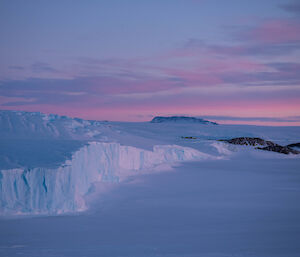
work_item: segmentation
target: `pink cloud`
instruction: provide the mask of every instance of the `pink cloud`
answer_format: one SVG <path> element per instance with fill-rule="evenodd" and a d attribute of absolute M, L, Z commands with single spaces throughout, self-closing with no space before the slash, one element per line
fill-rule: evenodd
<path fill-rule="evenodd" d="M 39 79 L 9 83 L 4 87 L 3 95 L 7 97 L 0 99 L 4 105 L 15 101 L 15 105 L 7 105 L 12 109 L 19 109 L 81 117 L 88 119 L 126 120 L 135 121 L 139 115 L 146 115 L 169 113 L 197 115 L 229 115 L 248 116 L 263 115 L 267 116 L 286 115 L 300 115 L 300 92 L 291 90 L 258 92 L 237 90 L 235 88 L 243 88 L 243 84 L 252 83 L 257 86 L 265 82 L 272 86 L 276 87 L 276 82 L 290 83 L 299 81 L 299 77 L 294 76 L 298 71 L 298 66 L 284 66 L 275 63 L 272 67 L 262 63 L 260 59 L 253 58 L 258 51 L 266 51 L 259 49 L 261 45 L 268 47 L 273 44 L 300 41 L 300 26 L 299 22 L 288 20 L 275 20 L 265 22 L 247 33 L 243 40 L 250 39 L 259 43 L 259 47 L 249 47 L 248 42 L 244 44 L 231 46 L 224 46 L 208 45 L 200 41 L 192 40 L 184 47 L 159 56 L 129 61 L 119 60 L 109 60 L 85 59 L 81 60 L 81 64 L 87 67 L 87 74 L 82 67 L 78 70 L 81 77 L 74 76 L 68 80 L 61 79 L 55 81 Z M 233 90 L 226 84 L 235 85 Z M 17 99 L 11 96 L 19 96 Z"/>
<path fill-rule="evenodd" d="M 283 43 L 296 42 L 300 41 L 300 25 L 299 21 L 295 20 L 270 20 L 263 23 L 256 28 L 250 31 L 248 34 L 249 37 L 255 40 L 258 40 L 265 43 Z"/>

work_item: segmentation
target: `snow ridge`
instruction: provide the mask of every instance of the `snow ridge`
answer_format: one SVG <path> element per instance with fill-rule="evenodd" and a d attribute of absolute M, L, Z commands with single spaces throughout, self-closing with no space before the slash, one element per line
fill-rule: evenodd
<path fill-rule="evenodd" d="M 28 138 L 38 139 L 53 138 L 57 139 L 61 138 L 66 139 L 100 139 L 102 133 L 107 127 L 105 122 L 84 120 L 79 118 L 71 118 L 66 116 L 62 116 L 54 114 L 46 114 L 38 112 L 9 111 L 0 110 L 0 137 L 5 139 Z"/>

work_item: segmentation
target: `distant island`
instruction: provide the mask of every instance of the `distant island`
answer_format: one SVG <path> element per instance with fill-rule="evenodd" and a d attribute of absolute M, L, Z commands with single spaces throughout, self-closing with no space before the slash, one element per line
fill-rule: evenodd
<path fill-rule="evenodd" d="M 171 116 L 167 117 L 159 116 L 155 116 L 151 121 L 151 123 L 193 123 L 208 124 L 219 125 L 215 122 L 214 122 L 202 119 L 202 118 L 191 117 L 185 116 Z"/>

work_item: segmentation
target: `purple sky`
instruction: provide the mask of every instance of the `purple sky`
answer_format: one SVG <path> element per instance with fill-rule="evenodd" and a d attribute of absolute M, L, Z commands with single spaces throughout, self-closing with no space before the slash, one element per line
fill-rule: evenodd
<path fill-rule="evenodd" d="M 300 125 L 300 1 L 286 0 L 163 0 L 132 0 L 128 1 L 118 0 L 53 0 L 49 1 L 27 0 L 1 0 L 0 8 L 0 109 L 26 110 L 61 114 L 91 119 L 142 121 L 151 119 L 154 115 L 188 115 L 199 116 L 225 123 L 280 125 Z"/>

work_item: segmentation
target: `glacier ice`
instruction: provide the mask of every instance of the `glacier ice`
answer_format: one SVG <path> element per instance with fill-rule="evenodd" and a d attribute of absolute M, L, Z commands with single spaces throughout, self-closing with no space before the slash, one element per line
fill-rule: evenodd
<path fill-rule="evenodd" d="M 57 214 L 69 212 L 81 211 L 86 209 L 86 204 L 83 197 L 88 193 L 93 183 L 99 181 L 110 181 L 114 182 L 127 175 L 136 173 L 130 173 L 131 170 L 139 171 L 151 169 L 160 164 L 176 162 L 180 161 L 206 159 L 214 157 L 191 148 L 174 145 L 157 145 L 153 147 L 153 151 L 146 150 L 130 146 L 125 146 L 118 143 L 89 142 L 89 144 L 81 148 L 73 154 L 72 158 L 59 167 L 54 169 L 47 168 L 17 169 L 4 170 L 0 171 L 0 214 Z"/>

